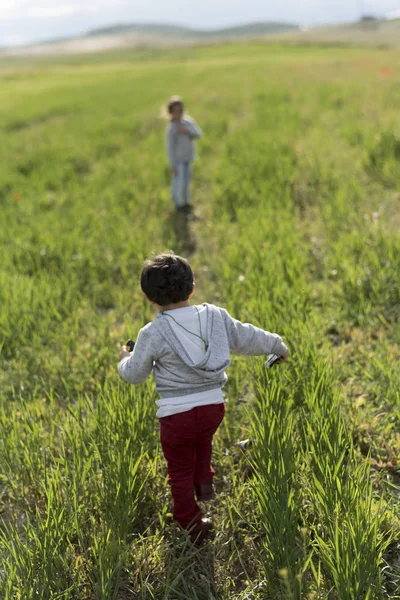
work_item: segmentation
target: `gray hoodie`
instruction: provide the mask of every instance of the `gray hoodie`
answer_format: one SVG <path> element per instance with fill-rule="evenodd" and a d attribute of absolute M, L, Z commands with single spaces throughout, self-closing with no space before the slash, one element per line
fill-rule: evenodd
<path fill-rule="evenodd" d="M 201 138 L 202 132 L 196 123 L 190 116 L 186 115 L 179 123 L 172 121 L 168 124 L 166 131 L 166 144 L 168 157 L 171 167 L 176 167 L 179 163 L 192 162 L 195 158 L 195 145 L 194 140 Z M 189 133 L 183 133 L 179 131 L 181 125 L 185 126 L 188 129 Z"/>
<path fill-rule="evenodd" d="M 225 371 L 230 366 L 230 353 L 255 356 L 273 353 L 283 355 L 287 349 L 279 335 L 270 333 L 252 325 L 233 319 L 225 309 L 209 304 L 204 304 L 207 311 L 207 330 L 205 337 L 208 342 L 208 347 L 203 359 L 197 363 L 193 362 L 171 326 L 170 319 L 161 313 L 150 323 L 140 330 L 133 353 L 120 361 L 118 368 L 119 374 L 125 381 L 135 384 L 143 383 L 153 371 L 157 392 L 161 398 L 169 398 L 197 393 L 223 387 L 227 379 Z"/>

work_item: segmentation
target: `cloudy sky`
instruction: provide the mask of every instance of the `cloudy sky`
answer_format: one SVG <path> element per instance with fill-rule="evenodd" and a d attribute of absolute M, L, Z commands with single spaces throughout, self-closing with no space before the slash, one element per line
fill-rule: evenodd
<path fill-rule="evenodd" d="M 0 0 L 0 46 L 12 45 L 73 35 L 78 35 L 92 28 L 116 23 L 145 22 L 164 22 L 209 28 L 262 20 L 281 20 L 310 25 L 354 20 L 358 18 L 361 12 L 379 15 L 400 9 L 400 0 Z"/>

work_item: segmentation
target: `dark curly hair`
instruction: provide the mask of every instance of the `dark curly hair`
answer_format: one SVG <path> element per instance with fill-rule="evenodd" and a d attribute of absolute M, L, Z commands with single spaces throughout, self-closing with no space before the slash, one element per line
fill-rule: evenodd
<path fill-rule="evenodd" d="M 184 104 L 182 98 L 179 96 L 172 96 L 169 100 L 167 104 L 167 110 L 170 115 L 171 115 L 175 106 L 181 106 L 183 112 L 184 108 Z"/>
<path fill-rule="evenodd" d="M 177 303 L 188 300 L 194 288 L 194 275 L 191 267 L 187 260 L 179 256 L 169 253 L 162 253 L 145 261 L 141 275 L 141 288 L 145 295 L 159 306 L 166 306 L 172 303 Z"/>

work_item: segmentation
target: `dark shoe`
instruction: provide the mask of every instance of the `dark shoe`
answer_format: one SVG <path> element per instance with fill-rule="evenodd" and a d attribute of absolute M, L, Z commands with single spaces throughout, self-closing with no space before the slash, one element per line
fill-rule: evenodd
<path fill-rule="evenodd" d="M 213 500 L 215 497 L 215 490 L 214 486 L 212 482 L 208 482 L 208 483 L 199 484 L 195 485 L 196 494 L 197 500 L 203 502 Z"/>
<path fill-rule="evenodd" d="M 211 534 L 213 529 L 213 525 L 210 519 L 204 518 L 191 528 L 189 530 L 189 535 L 193 544 L 200 546 Z"/>

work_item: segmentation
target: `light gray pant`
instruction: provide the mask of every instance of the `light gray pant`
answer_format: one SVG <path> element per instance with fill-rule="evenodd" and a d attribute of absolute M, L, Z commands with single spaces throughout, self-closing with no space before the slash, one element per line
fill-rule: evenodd
<path fill-rule="evenodd" d="M 191 162 L 187 162 L 183 163 L 179 163 L 177 166 L 178 175 L 172 174 L 172 192 L 173 198 L 176 208 L 179 208 L 190 204 L 189 189 L 191 178 Z"/>

